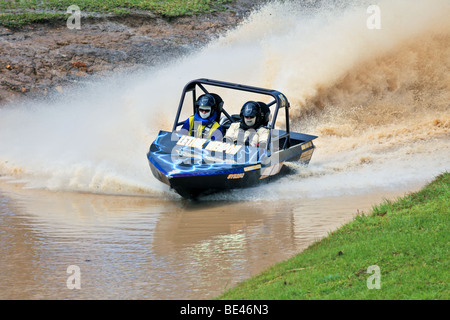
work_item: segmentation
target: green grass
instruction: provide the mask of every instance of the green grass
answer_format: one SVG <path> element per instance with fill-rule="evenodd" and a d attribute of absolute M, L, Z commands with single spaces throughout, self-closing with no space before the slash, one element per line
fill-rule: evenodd
<path fill-rule="evenodd" d="M 444 173 L 420 191 L 393 201 L 387 201 L 373 208 L 370 214 L 357 216 L 354 220 L 289 260 L 277 264 L 263 273 L 240 284 L 221 295 L 218 299 L 264 299 L 268 300 L 283 299 L 394 299 L 449 299 L 449 241 L 450 173 Z M 367 268 L 373 265 L 380 267 L 380 289 L 369 289 L 367 283 L 373 283 L 372 273 L 367 273 Z"/>
<path fill-rule="evenodd" d="M 77 5 L 83 13 L 111 13 L 119 15 L 126 15 L 132 13 L 133 10 L 146 11 L 154 13 L 166 17 L 175 17 L 210 12 L 217 10 L 223 10 L 223 4 L 231 2 L 234 0 L 126 0 L 27 0 L 2 0 L 0 3 L 0 24 L 6 27 L 13 28 L 17 28 L 30 23 L 53 21 L 61 21 L 65 20 L 70 16 L 65 12 L 70 5 Z"/>

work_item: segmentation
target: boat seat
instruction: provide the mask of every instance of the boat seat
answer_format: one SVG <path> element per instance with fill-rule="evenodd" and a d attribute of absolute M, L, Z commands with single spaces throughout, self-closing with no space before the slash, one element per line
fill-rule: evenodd
<path fill-rule="evenodd" d="M 219 123 L 225 130 L 228 130 L 232 122 L 225 116 L 223 115 L 220 120 Z M 232 117 L 233 122 L 239 122 L 240 120 L 240 115 L 238 114 L 234 114 L 230 116 Z"/>

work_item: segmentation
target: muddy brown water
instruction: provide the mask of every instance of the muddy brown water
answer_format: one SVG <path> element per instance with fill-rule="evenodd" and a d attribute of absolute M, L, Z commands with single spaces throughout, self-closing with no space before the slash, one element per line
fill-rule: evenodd
<path fill-rule="evenodd" d="M 359 212 L 366 210 L 384 198 L 403 194 L 403 192 L 378 193 L 355 196 L 327 197 L 316 199 L 297 199 L 278 201 L 223 201 L 194 203 L 181 200 L 167 200 L 144 197 L 118 196 L 23 189 L 21 184 L 0 180 L 0 298 L 5 299 L 209 299 L 278 262 L 293 256 L 351 219 Z M 79 266 L 79 288 L 70 289 L 67 282 L 73 274 L 69 266 Z"/>
<path fill-rule="evenodd" d="M 366 2 L 342 12 L 326 6 L 310 13 L 290 2 L 270 3 L 251 15 L 247 21 L 193 55 L 159 68 L 95 83 L 53 101 L 33 102 L 22 107 L 13 105 L 0 108 L 0 176 L 0 299 L 209 299 L 278 262 L 293 256 L 384 198 L 390 199 L 418 189 L 439 174 L 449 170 L 450 146 L 450 96 L 449 85 L 450 29 L 447 1 L 436 0 L 434 4 L 396 0 L 383 3 L 382 30 L 367 29 Z M 308 168 L 292 165 L 292 175 L 266 186 L 204 199 L 199 203 L 189 203 L 171 195 L 151 175 L 145 155 L 160 129 L 171 128 L 181 88 L 189 81 L 199 76 L 280 90 L 289 98 L 291 130 L 317 135 L 316 149 Z M 249 97 L 229 94 L 222 96 L 227 106 L 239 108 Z M 68 289 L 75 274 L 80 289 Z"/>

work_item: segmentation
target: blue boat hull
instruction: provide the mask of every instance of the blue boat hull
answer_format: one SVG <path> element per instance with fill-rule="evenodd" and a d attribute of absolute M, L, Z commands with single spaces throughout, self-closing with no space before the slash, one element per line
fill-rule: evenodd
<path fill-rule="evenodd" d="M 308 164 L 315 146 L 311 143 L 315 136 L 298 136 L 297 138 L 306 139 L 284 150 L 270 153 L 261 149 L 248 146 L 239 146 L 179 135 L 175 133 L 164 131 L 160 131 L 157 138 L 152 144 L 147 156 L 152 173 L 160 181 L 168 185 L 184 198 L 195 198 L 201 195 L 220 191 L 254 186 L 279 174 L 285 161 L 301 161 Z"/>

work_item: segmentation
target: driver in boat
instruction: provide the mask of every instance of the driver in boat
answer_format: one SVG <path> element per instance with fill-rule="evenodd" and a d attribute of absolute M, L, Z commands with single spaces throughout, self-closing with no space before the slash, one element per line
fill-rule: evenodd
<path fill-rule="evenodd" d="M 266 112 L 263 111 L 260 103 L 253 101 L 247 101 L 241 109 L 240 115 L 241 121 L 239 122 L 232 123 L 226 133 L 225 140 L 232 143 L 249 145 L 255 147 L 265 148 L 266 147 L 269 134 L 269 129 L 264 126 L 269 122 L 270 112 L 268 106 Z"/>
<path fill-rule="evenodd" d="M 225 130 L 218 122 L 221 112 L 221 103 L 218 101 L 222 99 L 217 95 L 207 93 L 199 97 L 196 102 L 194 107 L 195 113 L 185 121 L 180 131 L 181 134 L 189 135 L 195 137 L 221 141 L 225 133 Z"/>

